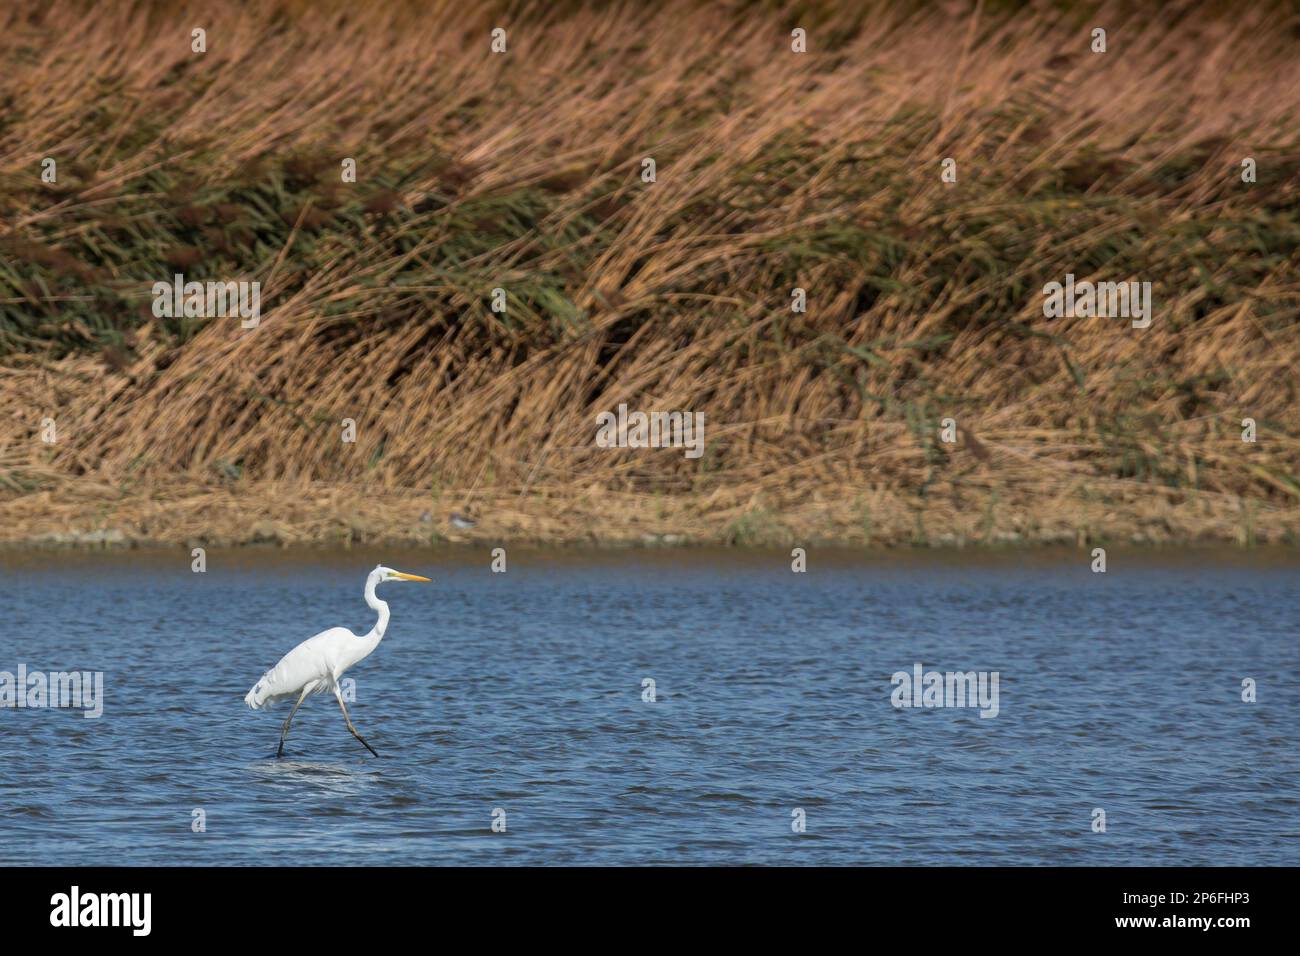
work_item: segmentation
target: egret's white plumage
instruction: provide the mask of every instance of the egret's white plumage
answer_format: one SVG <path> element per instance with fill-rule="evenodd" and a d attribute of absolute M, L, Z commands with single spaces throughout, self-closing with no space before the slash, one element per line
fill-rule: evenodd
<path fill-rule="evenodd" d="M 308 696 L 332 690 L 344 672 L 372 652 L 381 640 L 383 633 L 376 630 L 362 637 L 345 628 L 335 626 L 302 642 L 284 656 L 272 669 L 268 670 L 246 696 L 245 701 L 252 709 L 263 709 L 285 698 L 294 699 L 305 690 Z"/>
<path fill-rule="evenodd" d="M 245 697 L 246 705 L 255 710 L 267 707 L 282 699 L 296 698 L 296 703 L 283 725 L 278 756 L 282 754 L 284 741 L 296 710 L 307 697 L 329 691 L 336 696 L 350 732 L 374 754 L 373 749 L 360 735 L 352 724 L 339 688 L 339 680 L 348 669 L 372 653 L 382 640 L 390 617 L 388 605 L 377 597 L 376 585 L 389 581 L 429 581 L 424 577 L 399 572 L 381 565 L 376 567 L 366 578 L 365 596 L 366 604 L 378 613 L 378 620 L 370 632 L 361 637 L 342 627 L 330 628 L 302 642 L 282 657 L 276 665 L 266 672 Z"/>

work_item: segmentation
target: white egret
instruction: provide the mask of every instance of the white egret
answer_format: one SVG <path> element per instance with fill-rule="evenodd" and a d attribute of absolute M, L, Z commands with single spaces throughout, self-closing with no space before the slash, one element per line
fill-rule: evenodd
<path fill-rule="evenodd" d="M 282 657 L 274 667 L 267 671 L 246 696 L 245 701 L 251 709 L 261 709 L 279 700 L 296 696 L 297 700 L 282 727 L 277 757 L 281 756 L 291 722 L 298 708 L 308 696 L 329 691 L 333 692 L 342 711 L 348 730 L 377 758 L 377 753 L 355 728 L 351 720 L 338 683 L 344 672 L 373 652 L 382 640 L 390 618 L 388 605 L 376 596 L 376 585 L 391 581 L 410 581 L 429 582 L 429 578 L 396 571 L 380 564 L 367 576 L 364 594 L 367 605 L 378 613 L 378 621 L 369 633 L 361 637 L 342 627 L 330 628 L 304 641 Z"/>

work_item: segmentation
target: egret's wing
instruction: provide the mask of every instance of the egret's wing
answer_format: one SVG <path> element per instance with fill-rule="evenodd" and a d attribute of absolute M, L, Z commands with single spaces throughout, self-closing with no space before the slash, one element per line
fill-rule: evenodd
<path fill-rule="evenodd" d="M 331 652 L 346 640 L 356 641 L 356 637 L 347 628 L 337 627 L 322 632 L 302 642 L 282 657 L 278 663 L 264 674 L 246 696 L 245 701 L 250 708 L 257 709 L 271 704 L 280 698 L 295 697 L 308 685 L 329 676 Z"/>

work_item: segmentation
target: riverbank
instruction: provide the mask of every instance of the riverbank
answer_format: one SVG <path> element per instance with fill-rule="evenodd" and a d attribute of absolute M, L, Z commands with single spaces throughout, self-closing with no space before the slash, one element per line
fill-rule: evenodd
<path fill-rule="evenodd" d="M 1282 4 L 1227 13 L 1216 4 L 1108 13 L 1109 53 L 1096 52 L 1081 12 L 900 4 L 826 6 L 802 24 L 768 6 L 671 3 L 622 15 L 595 3 L 534 7 L 510 17 L 508 53 L 492 53 L 487 38 L 508 5 L 461 8 L 271 0 L 211 13 L 206 53 L 191 49 L 192 16 L 162 4 L 51 2 L 28 14 L 0 11 L 0 543 L 59 545 L 482 540 L 634 544 L 841 542 L 855 547 L 1100 541 L 1282 543 L 1300 534 L 1300 430 L 1295 369 L 1300 366 L 1300 138 L 1294 120 L 1300 71 Z M 155 312 L 152 289 L 186 281 L 259 281 L 260 322 Z M 597 421 L 620 409 L 689 414 L 702 425 L 695 448 L 600 448 Z M 1151 294 L 1141 316 L 1058 314 L 1047 289 L 1133 281 Z M 450 513 L 469 509 L 479 523 L 451 528 Z M 790 48 L 793 28 L 807 29 L 808 53 Z M 55 180 L 42 180 L 42 158 L 58 161 Z"/>
<path fill-rule="evenodd" d="M 1018 500 L 1006 490 L 967 489 L 959 495 L 935 494 L 924 500 L 883 490 L 799 500 L 718 488 L 707 494 L 677 496 L 612 492 L 599 488 L 543 487 L 523 493 L 445 493 L 441 496 L 328 484 L 250 483 L 242 488 L 184 485 L 127 491 L 86 484 L 0 498 L 0 548 L 224 547 L 254 545 L 349 547 L 381 545 L 413 547 L 458 543 L 612 547 L 736 546 L 745 547 L 839 546 L 853 548 L 1144 545 L 1295 545 L 1300 539 L 1300 508 L 1282 509 L 1215 495 L 1185 496 L 1170 491 L 1161 502 L 1146 488 L 1079 489 L 1073 496 L 1047 495 L 1032 501 Z"/>

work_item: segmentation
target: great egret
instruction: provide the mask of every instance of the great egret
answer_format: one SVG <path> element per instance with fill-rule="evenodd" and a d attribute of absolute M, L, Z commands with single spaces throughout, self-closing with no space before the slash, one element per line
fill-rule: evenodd
<path fill-rule="evenodd" d="M 332 691 L 337 699 L 349 731 L 374 755 L 379 755 L 358 732 L 350 719 L 338 682 L 345 671 L 372 653 L 382 640 L 390 617 L 388 605 L 376 596 L 376 585 L 391 581 L 410 581 L 429 582 L 429 578 L 396 571 L 380 564 L 367 576 L 364 594 L 367 605 L 379 613 L 374 629 L 364 636 L 358 636 L 343 627 L 330 628 L 304 641 L 289 652 L 271 669 L 267 671 L 246 696 L 245 702 L 254 710 L 268 706 L 278 700 L 297 696 L 297 700 L 282 727 L 277 757 L 282 756 L 284 742 L 297 709 L 309 695 Z"/>

